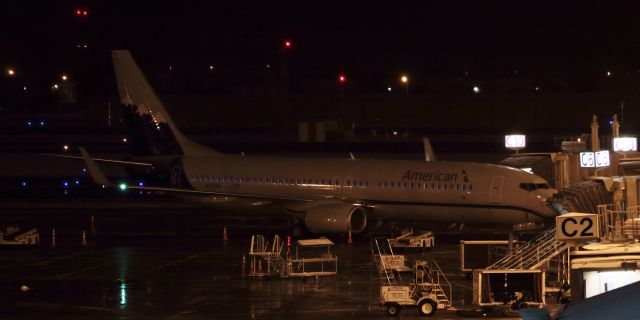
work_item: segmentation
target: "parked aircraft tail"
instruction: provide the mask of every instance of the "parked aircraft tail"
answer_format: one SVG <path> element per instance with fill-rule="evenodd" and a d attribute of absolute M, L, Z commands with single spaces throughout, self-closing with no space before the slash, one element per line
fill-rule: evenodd
<path fill-rule="evenodd" d="M 129 132 L 129 138 L 132 154 L 138 156 L 173 155 L 220 155 L 215 151 L 196 143 L 185 137 L 177 127 L 132 57 L 128 50 L 113 50 L 112 55 L 117 80 L 120 99 L 123 107 L 123 116 Z"/>

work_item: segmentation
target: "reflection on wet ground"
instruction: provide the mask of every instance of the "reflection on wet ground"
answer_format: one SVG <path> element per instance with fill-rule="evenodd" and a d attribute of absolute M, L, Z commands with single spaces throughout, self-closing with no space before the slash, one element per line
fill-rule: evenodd
<path fill-rule="evenodd" d="M 27 319 L 299 319 L 388 318 L 382 310 L 369 310 L 378 300 L 377 274 L 372 274 L 369 240 L 365 236 L 354 237 L 354 245 L 347 245 L 344 234 L 330 237 L 336 244 L 333 251 L 339 258 L 339 276 L 319 280 L 254 280 L 241 278 L 242 256 L 248 250 L 250 234 L 261 233 L 270 239 L 276 232 L 284 236 L 288 230 L 286 220 L 270 219 L 247 220 L 221 216 L 210 210 L 180 205 L 148 208 L 122 206 L 115 208 L 103 205 L 91 205 L 82 210 L 69 208 L 41 209 L 36 213 L 15 207 L 3 213 L 3 222 L 27 222 L 41 229 L 41 246 L 32 249 L 3 248 L 0 257 L 0 300 L 2 304 L 2 318 Z M 450 238 L 437 242 L 436 248 L 424 255 L 438 262 L 454 285 L 454 305 L 463 306 L 471 303 L 471 280 L 460 274 L 457 239 Z M 80 232 L 86 230 L 90 214 L 95 214 L 97 232 L 88 236 L 89 247 L 81 247 Z M 434 319 L 458 318 L 453 311 L 437 311 Z M 416 309 L 403 310 L 402 318 L 420 318 Z M 50 248 L 51 228 L 56 228 L 56 248 Z M 229 227 L 230 241 L 222 242 L 222 227 Z M 25 292 L 20 290 L 21 285 L 29 288 Z"/>

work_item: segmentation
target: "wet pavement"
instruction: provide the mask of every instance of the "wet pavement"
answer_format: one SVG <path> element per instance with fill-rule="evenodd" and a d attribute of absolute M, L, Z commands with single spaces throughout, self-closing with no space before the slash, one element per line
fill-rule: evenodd
<path fill-rule="evenodd" d="M 384 319 L 390 318 L 376 305 L 378 297 L 377 273 L 372 272 L 370 242 L 366 236 L 355 236 L 353 245 L 347 245 L 345 235 L 328 236 L 337 244 L 332 251 L 339 259 L 339 274 L 319 281 L 294 279 L 282 280 L 255 280 L 242 278 L 242 255 L 248 251 L 250 234 L 264 234 L 270 241 L 275 233 L 285 237 L 289 230 L 285 219 L 245 219 L 216 212 L 209 208 L 201 208 L 170 201 L 114 202 L 99 200 L 44 202 L 19 200 L 3 202 L 1 224 L 18 223 L 36 226 L 41 232 L 41 244 L 34 248 L 0 248 L 0 299 L 2 318 L 21 319 L 315 319 L 373 318 Z M 436 234 L 436 248 L 423 254 L 426 258 L 436 260 L 454 286 L 454 306 L 471 307 L 471 280 L 459 272 L 458 238 L 448 236 L 440 240 Z M 470 318 L 457 316 L 454 311 L 438 310 L 432 319 Z M 420 318 L 417 309 L 406 308 L 400 318 Z M 81 247 L 81 231 L 86 230 L 88 247 Z M 51 231 L 56 228 L 56 248 L 51 248 Z M 230 241 L 222 241 L 223 226 L 228 228 Z M 90 232 L 90 215 L 94 215 L 96 232 Z M 29 287 L 25 292 L 20 290 L 21 286 Z"/>

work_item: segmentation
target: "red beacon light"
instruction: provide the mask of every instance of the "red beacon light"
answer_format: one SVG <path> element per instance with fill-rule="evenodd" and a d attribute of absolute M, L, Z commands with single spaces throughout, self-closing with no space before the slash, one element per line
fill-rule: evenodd
<path fill-rule="evenodd" d="M 285 46 L 283 47 L 288 49 L 292 47 L 292 41 L 290 40 L 285 40 L 283 44 Z"/>
<path fill-rule="evenodd" d="M 338 77 L 338 82 L 341 84 L 345 84 L 347 79 L 346 80 L 346 76 L 344 74 L 340 74 Z"/>

